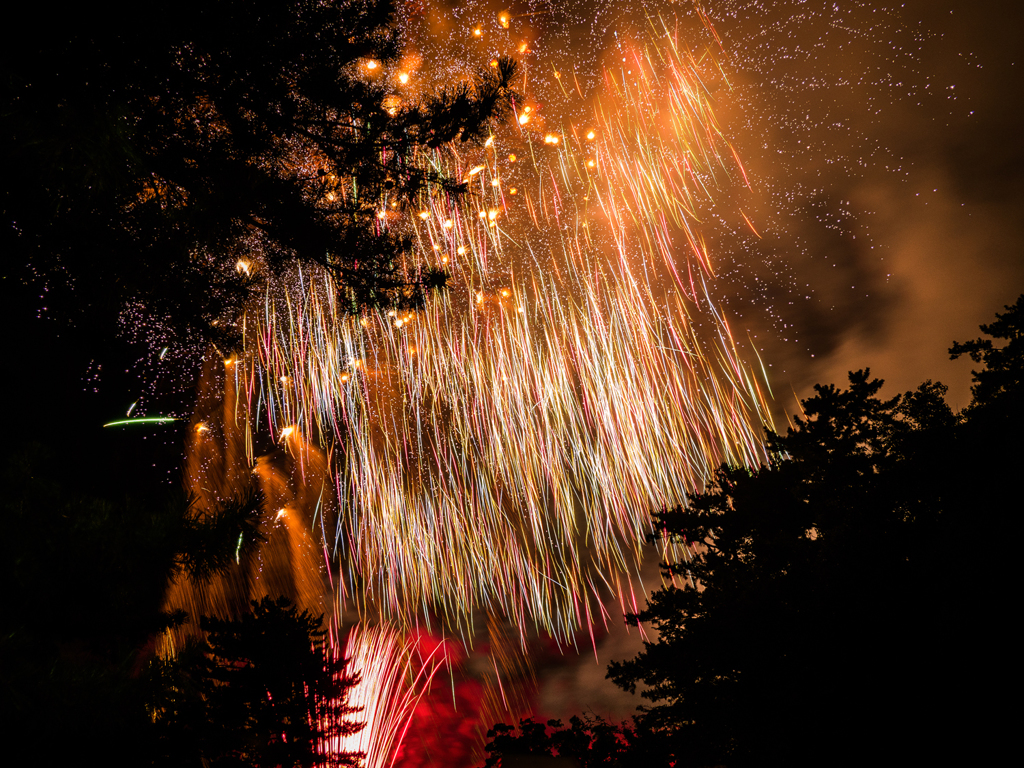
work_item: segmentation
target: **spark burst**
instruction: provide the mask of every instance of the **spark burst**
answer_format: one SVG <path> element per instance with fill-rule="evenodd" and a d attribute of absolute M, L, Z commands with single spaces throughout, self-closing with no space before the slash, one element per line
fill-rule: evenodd
<path fill-rule="evenodd" d="M 355 733 L 339 736 L 324 746 L 328 754 L 360 753 L 364 755 L 363 768 L 390 768 L 394 763 L 415 709 L 429 689 L 432 680 L 448 661 L 445 644 L 440 643 L 431 648 L 421 648 L 418 638 L 383 625 L 372 627 L 358 625 L 350 629 L 342 644 L 332 643 L 332 650 L 341 658 L 351 659 L 352 668 L 359 670 L 359 680 L 349 694 L 348 705 L 356 710 L 352 718 L 364 725 Z"/>
<path fill-rule="evenodd" d="M 245 315 L 245 350 L 236 377 L 249 427 L 263 422 L 274 436 L 293 426 L 334 446 L 336 485 L 340 508 L 337 536 L 353 597 L 408 625 L 422 615 L 470 635 L 476 609 L 506 615 L 525 632 L 532 625 L 563 639 L 600 618 L 601 595 L 609 590 L 629 606 L 653 511 L 684 502 L 720 462 L 759 464 L 761 429 L 768 419 L 764 394 L 707 287 L 715 271 L 696 224 L 716 187 L 745 178 L 745 171 L 715 118 L 703 72 L 723 77 L 712 55 L 692 55 L 663 21 L 652 20 L 646 45 L 622 43 L 622 66 L 604 68 L 602 90 L 586 122 L 558 124 L 524 99 L 512 130 L 490 138 L 479 152 L 438 151 L 418 159 L 446 176 L 465 179 L 472 193 L 456 200 L 445 194 L 425 194 L 417 211 L 398 212 L 382 204 L 381 227 L 404 227 L 415 236 L 417 262 L 450 271 L 452 287 L 422 310 L 348 316 L 327 276 L 304 270 L 267 289 L 263 305 Z"/>
<path fill-rule="evenodd" d="M 651 529 L 651 512 L 684 502 L 720 462 L 761 463 L 761 429 L 769 420 L 763 377 L 749 365 L 714 294 L 715 258 L 703 240 L 701 222 L 719 191 L 749 186 L 746 171 L 715 114 L 712 91 L 729 85 L 711 49 L 720 44 L 705 16 L 701 18 L 707 46 L 687 48 L 675 24 L 654 16 L 635 40 L 617 39 L 592 88 L 584 88 L 573 72 L 552 67 L 544 87 L 563 99 L 539 98 L 539 67 L 526 68 L 515 121 L 474 150 L 447 148 L 414 158 L 442 176 L 466 180 L 470 193 L 460 199 L 429 190 L 412 210 L 381 200 L 378 226 L 408 232 L 416 245 L 407 265 L 411 276 L 423 266 L 449 270 L 450 289 L 418 312 L 381 312 L 352 317 L 327 274 L 301 269 L 267 282 L 262 301 L 243 317 L 244 348 L 208 364 L 205 381 L 225 393 L 194 418 L 188 482 L 209 505 L 254 474 L 265 495 L 270 539 L 242 566 L 247 576 L 179 590 L 171 601 L 195 614 L 230 612 L 238 592 L 292 594 L 303 608 L 322 611 L 353 605 L 380 627 L 353 631 L 344 650 L 365 677 L 351 704 L 365 707 L 366 729 L 336 746 L 337 752 L 366 751 L 370 766 L 393 763 L 414 706 L 446 660 L 436 655 L 414 664 L 414 627 L 423 620 L 472 643 L 479 614 L 503 617 L 518 633 L 518 643 L 499 644 L 487 696 L 511 708 L 502 680 L 515 680 L 528 634 L 540 629 L 564 643 L 607 618 L 603 602 L 609 593 L 635 612 L 643 545 Z M 395 72 L 373 72 L 395 80 L 396 95 L 383 106 L 389 113 L 435 87 L 446 71 L 430 69 L 428 52 L 410 49 Z M 241 255 L 235 268 L 255 278 L 266 272 L 257 252 Z M 529 44 L 509 33 L 492 53 L 528 55 Z M 256 456 L 260 432 L 279 445 L 273 456 Z M 331 564 L 341 561 L 343 578 L 335 583 Z M 686 557 L 681 549 L 660 553 L 668 560 Z"/>

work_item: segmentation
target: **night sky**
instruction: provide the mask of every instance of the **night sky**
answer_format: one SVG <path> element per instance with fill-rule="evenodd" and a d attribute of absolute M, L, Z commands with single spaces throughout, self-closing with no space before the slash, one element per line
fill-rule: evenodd
<path fill-rule="evenodd" d="M 728 58 L 733 91 L 719 93 L 719 114 L 752 177 L 749 212 L 762 238 L 738 226 L 731 199 L 723 199 L 706 230 L 722 277 L 714 291 L 732 317 L 735 334 L 756 344 L 768 371 L 779 428 L 818 382 L 842 384 L 848 370 L 869 367 L 893 395 L 933 378 L 947 383 L 953 408 L 968 405 L 971 361 L 949 362 L 948 346 L 979 336 L 978 328 L 1024 291 L 1024 105 L 1024 62 L 1020 56 L 1024 11 L 1014 2 L 918 0 L 888 7 L 871 3 L 732 0 L 706 3 Z M 113 487 L 141 495 L 171 492 L 179 480 L 182 428 L 171 426 L 146 431 L 103 430 L 101 423 L 120 417 L 141 394 L 149 398 L 147 412 L 187 415 L 197 371 L 184 367 L 158 383 L 141 379 L 149 367 L 137 363 L 149 348 L 127 344 L 131 329 L 78 324 L 53 308 L 52 293 L 40 282 L 24 283 L 32 270 L 4 259 L 4 327 L 9 330 L 2 362 L 10 423 L 7 441 L 39 439 L 59 449 L 69 477 L 97 491 Z M 538 653 L 537 711 L 555 717 L 591 710 L 623 718 L 638 702 L 603 680 L 606 662 L 633 654 L 639 641 L 616 622 L 617 604 L 609 603 L 613 629 L 598 640 L 598 664 L 584 643 L 580 654 Z M 537 24 L 538 48 L 572 42 L 572 19 L 617 19 L 616 3 L 568 3 Z M 652 560 L 646 571 L 654 587 L 658 572 Z"/>

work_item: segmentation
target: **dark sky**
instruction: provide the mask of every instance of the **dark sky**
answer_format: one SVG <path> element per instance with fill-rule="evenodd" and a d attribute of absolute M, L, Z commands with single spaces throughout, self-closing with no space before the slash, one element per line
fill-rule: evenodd
<path fill-rule="evenodd" d="M 793 405 L 791 387 L 802 398 L 814 382 L 844 382 L 846 371 L 867 366 L 895 390 L 909 390 L 928 377 L 948 383 L 953 406 L 969 402 L 969 364 L 950 364 L 946 352 L 951 341 L 976 337 L 978 326 L 1024 290 L 1024 180 L 1024 149 L 1019 138 L 1024 80 L 1019 52 L 1020 6 L 1002 2 L 908 2 L 887 12 L 871 3 L 765 3 L 794 12 L 803 7 L 824 9 L 822 15 L 788 23 L 754 14 L 736 22 L 735 32 L 722 22 L 726 39 L 744 49 L 765 26 L 777 40 L 776 51 L 801 49 L 780 61 L 754 54 L 759 68 L 743 86 L 771 106 L 749 111 L 762 122 L 767 151 L 758 154 L 755 123 L 740 140 L 747 161 L 770 182 L 767 217 L 778 225 L 766 235 L 762 263 L 782 263 L 772 297 L 779 317 L 766 337 L 765 360 L 772 365 L 777 398 Z"/>
<path fill-rule="evenodd" d="M 843 382 L 847 371 L 868 366 L 895 391 L 910 389 L 929 377 L 949 384 L 951 405 L 962 408 L 969 401 L 969 362 L 949 363 L 946 351 L 952 341 L 977 337 L 977 327 L 1024 290 L 1024 105 L 1024 61 L 1020 55 L 1024 13 L 1019 4 L 995 1 L 913 0 L 886 8 L 874 3 L 731 0 L 707 4 L 732 61 L 736 96 L 722 99 L 722 121 L 733 120 L 735 142 L 755 180 L 755 216 L 765 240 L 720 236 L 723 282 L 719 295 L 760 347 L 780 406 L 790 413 L 815 382 Z M 62 449 L 69 476 L 113 478 L 127 490 L 175 479 L 181 436 L 173 429 L 141 435 L 104 432 L 98 424 L 122 415 L 141 389 L 125 352 L 108 353 L 114 329 L 75 328 L 37 315 L 47 296 L 11 288 L 15 269 L 4 269 L 4 327 L 10 329 L 1 372 L 7 384 L 12 441 L 40 437 Z M 599 645 L 600 665 L 588 653 L 544 663 L 538 702 L 547 715 L 565 716 L 585 709 L 627 715 L 634 704 L 604 680 L 604 663 L 633 654 L 638 641 L 613 622 L 614 629 Z"/>

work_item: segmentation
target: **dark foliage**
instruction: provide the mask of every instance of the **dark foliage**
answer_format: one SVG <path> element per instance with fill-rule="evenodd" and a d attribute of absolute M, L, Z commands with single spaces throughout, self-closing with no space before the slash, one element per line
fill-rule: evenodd
<path fill-rule="evenodd" d="M 992 339 L 976 339 L 962 344 L 955 342 L 949 352 L 952 359 L 956 359 L 967 353 L 975 363 L 984 363 L 984 368 L 979 371 L 972 371 L 975 383 L 973 389 L 974 407 L 984 407 L 995 403 L 1006 397 L 1018 397 L 1024 388 L 1024 295 L 1020 295 L 1013 306 L 1006 306 L 1004 314 L 996 314 L 997 322 L 981 326 L 981 330 Z M 993 339 L 1004 340 L 1004 344 L 997 346 L 993 343 Z"/>
<path fill-rule="evenodd" d="M 330 740 L 358 731 L 361 725 L 352 718 L 358 714 L 346 704 L 347 692 L 358 679 L 346 672 L 347 660 L 335 658 L 324 644 L 323 618 L 297 609 L 287 599 L 253 601 L 250 612 L 234 622 L 205 617 L 200 621 L 205 638 L 183 649 L 176 658 L 157 663 L 160 684 L 154 687 L 154 710 L 165 763 L 174 765 L 249 766 L 355 765 L 358 755 L 335 755 L 327 748 Z"/>
<path fill-rule="evenodd" d="M 300 263 L 319 265 L 335 274 L 345 306 L 414 305 L 443 280 L 402 265 L 409 243 L 379 222 L 381 207 L 406 206 L 425 189 L 442 194 L 460 194 L 462 185 L 411 162 L 416 151 L 479 138 L 509 104 L 514 63 L 504 60 L 468 84 L 415 106 L 393 102 L 386 78 L 367 72 L 365 62 L 394 63 L 398 49 L 393 0 L 295 0 L 255 5 L 237 0 L 188 1 L 148 6 L 144 15 L 103 12 L 90 5 L 22 8 L 29 16 L 4 40 L 2 81 L 3 233 L 5 250 L 46 278 L 48 286 L 70 288 L 97 313 L 119 310 L 127 301 L 187 332 L 202 333 L 228 346 L 236 339 L 231 324 L 241 304 L 262 278 L 234 270 L 239 255 L 253 254 L 271 273 Z M 51 293 L 52 304 L 72 304 Z"/>
<path fill-rule="evenodd" d="M 975 374 L 975 401 L 962 417 L 953 414 L 941 398 L 946 388 L 928 381 L 916 391 L 885 401 L 877 397 L 881 384 L 865 371 L 851 374 L 849 389 L 819 386 L 786 436 L 770 435 L 771 465 L 753 470 L 722 466 L 708 489 L 684 508 L 664 511 L 657 519 L 665 534 L 687 540 L 698 552 L 691 563 L 665 567 L 679 584 L 653 592 L 647 608 L 632 620 L 651 622 L 660 634 L 635 659 L 610 665 L 609 678 L 653 701 L 643 719 L 653 730 L 676 733 L 687 765 L 850 765 L 868 762 L 973 762 L 994 756 L 1008 716 L 995 706 L 1010 662 L 1006 605 L 1013 581 L 1010 527 L 1015 528 L 1016 467 L 1024 466 L 1019 436 L 1023 428 L 1019 315 L 1023 300 L 984 331 L 1012 341 L 999 349 L 986 340 L 953 347 L 993 366 Z"/>
<path fill-rule="evenodd" d="M 65 486 L 59 457 L 31 444 L 4 455 L 2 514 L 4 534 L 0 539 L 0 573 L 6 590 L 0 617 L 0 713 L 6 726 L 27 744 L 43 744 L 58 733 L 84 763 L 92 757 L 108 765 L 137 764 L 153 753 L 153 734 L 144 704 L 147 694 L 146 668 L 156 635 L 184 618 L 161 611 L 166 590 L 175 575 L 203 578 L 234 556 L 240 540 L 245 548 L 257 540 L 254 499 L 240 500 L 204 517 L 185 501 L 159 504 L 99 499 Z"/>
<path fill-rule="evenodd" d="M 608 768 L 626 768 L 630 766 L 644 766 L 648 768 L 667 768 L 675 763 L 674 744 L 665 734 L 650 729 L 643 718 L 616 725 L 599 717 L 573 716 L 567 727 L 557 720 L 548 721 L 547 725 L 532 719 L 521 720 L 518 728 L 503 724 L 495 725 L 487 734 L 489 741 L 485 748 L 489 755 L 484 768 L 506 764 L 510 756 L 557 757 L 570 760 L 581 768 L 604 766 Z"/>

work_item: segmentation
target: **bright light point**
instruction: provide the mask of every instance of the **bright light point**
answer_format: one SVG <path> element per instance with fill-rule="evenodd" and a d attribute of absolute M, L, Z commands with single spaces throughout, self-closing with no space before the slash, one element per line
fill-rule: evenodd
<path fill-rule="evenodd" d="M 553 134 L 546 135 L 544 140 L 546 144 L 550 144 L 554 145 L 559 143 L 559 137 Z"/>
<path fill-rule="evenodd" d="M 499 63 L 497 59 L 492 59 L 489 63 L 492 68 L 497 68 Z"/>
<path fill-rule="evenodd" d="M 454 223 L 452 219 L 447 219 L 444 223 L 444 227 L 447 229 L 451 229 L 454 225 Z"/>
<path fill-rule="evenodd" d="M 458 255 L 463 255 L 466 253 L 466 249 L 464 246 L 460 246 L 457 250 Z"/>
<path fill-rule="evenodd" d="M 593 160 L 589 160 L 587 163 L 587 166 L 592 168 L 595 166 L 595 162 Z"/>
<path fill-rule="evenodd" d="M 391 310 L 387 313 L 389 317 L 394 317 L 396 316 L 396 312 L 395 310 Z"/>
<path fill-rule="evenodd" d="M 233 358 L 229 358 L 224 360 L 224 366 L 229 367 L 235 363 L 235 359 Z"/>
<path fill-rule="evenodd" d="M 525 125 L 529 120 L 529 116 L 525 114 L 522 114 L 518 119 L 519 124 L 521 125 Z"/>
<path fill-rule="evenodd" d="M 594 139 L 596 135 L 594 131 L 589 131 L 586 136 L 586 137 L 589 141 Z"/>
<path fill-rule="evenodd" d="M 527 48 L 527 44 L 526 43 L 522 43 L 519 48 L 519 52 L 522 53 L 526 52 Z"/>
<path fill-rule="evenodd" d="M 406 73 L 400 73 L 398 78 L 400 83 L 404 84 L 408 83 L 409 79 L 409 75 Z"/>
<path fill-rule="evenodd" d="M 445 255 L 442 259 L 442 263 L 445 264 L 447 264 L 449 260 L 450 259 L 446 256 Z"/>
<path fill-rule="evenodd" d="M 500 24 L 504 29 L 508 29 L 510 22 L 510 17 L 507 12 L 503 12 L 499 14 L 498 19 Z"/>
<path fill-rule="evenodd" d="M 518 310 L 519 313 L 523 313 L 525 312 L 525 308 L 523 307 L 519 307 Z"/>
<path fill-rule="evenodd" d="M 249 275 L 251 266 L 250 262 L 241 258 L 236 264 L 236 271 L 242 274 Z"/>
<path fill-rule="evenodd" d="M 377 218 L 382 220 L 386 218 L 387 214 L 387 210 L 382 210 L 377 213 Z"/>
<path fill-rule="evenodd" d="M 525 108 L 524 106 L 524 112 L 527 113 L 531 112 L 531 108 L 530 106 L 526 106 Z"/>
<path fill-rule="evenodd" d="M 496 177 L 491 179 L 491 186 L 495 187 L 499 186 L 499 179 Z"/>
<path fill-rule="evenodd" d="M 286 508 L 283 507 L 277 512 L 276 519 L 279 520 L 286 515 Z"/>
<path fill-rule="evenodd" d="M 373 60 L 369 60 L 366 65 L 367 69 L 371 70 L 375 70 L 378 66 L 377 62 Z"/>
<path fill-rule="evenodd" d="M 279 381 L 283 384 L 287 384 L 289 380 L 287 376 L 281 376 Z"/>
<path fill-rule="evenodd" d="M 479 28 L 475 28 L 473 31 L 474 36 L 481 36 L 483 31 Z"/>
<path fill-rule="evenodd" d="M 509 161 L 512 162 L 516 162 L 517 156 L 513 153 L 508 156 Z"/>
<path fill-rule="evenodd" d="M 488 147 L 493 145 L 494 138 L 493 136 L 489 136 L 487 140 L 485 142 L 485 147 Z"/>
<path fill-rule="evenodd" d="M 287 439 L 294 431 L 294 426 L 288 426 L 283 429 L 281 433 L 281 439 Z"/>
<path fill-rule="evenodd" d="M 488 212 L 488 218 L 493 221 L 497 217 L 498 213 L 498 209 L 493 209 Z"/>
<path fill-rule="evenodd" d="M 478 165 L 469 171 L 468 177 L 472 177 L 479 173 L 486 168 L 484 165 Z"/>
<path fill-rule="evenodd" d="M 479 218 L 483 219 L 487 217 L 486 211 L 480 211 L 478 215 L 480 217 Z"/>
<path fill-rule="evenodd" d="M 556 71 L 554 72 L 554 76 L 556 79 L 560 79 L 561 75 L 560 76 L 560 72 Z"/>
<path fill-rule="evenodd" d="M 476 302 L 478 303 L 482 303 L 483 299 L 483 294 L 482 292 L 478 292 L 476 298 Z"/>
<path fill-rule="evenodd" d="M 517 193 L 517 188 L 513 187 L 511 189 L 510 187 L 509 193 L 512 195 L 516 195 Z"/>
<path fill-rule="evenodd" d="M 196 425 L 195 430 L 197 433 L 201 434 L 209 431 L 209 427 L 204 423 L 200 423 Z"/>
<path fill-rule="evenodd" d="M 430 217 L 429 216 L 429 212 L 425 211 L 423 211 L 419 213 L 419 217 L 423 220 L 425 220 Z"/>
<path fill-rule="evenodd" d="M 501 291 L 503 297 L 507 297 L 509 296 L 509 292 L 507 289 L 503 289 L 502 292 Z"/>

